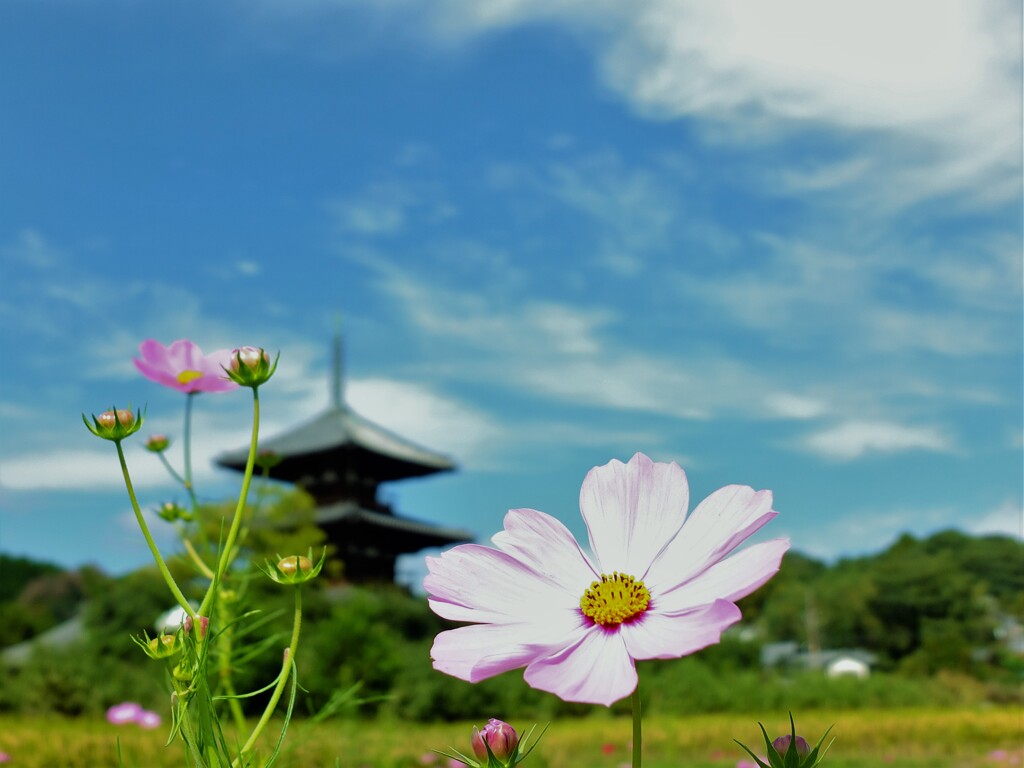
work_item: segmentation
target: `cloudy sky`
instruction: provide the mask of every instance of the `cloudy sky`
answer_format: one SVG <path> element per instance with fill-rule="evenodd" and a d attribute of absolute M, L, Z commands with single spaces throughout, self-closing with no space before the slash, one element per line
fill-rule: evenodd
<path fill-rule="evenodd" d="M 878 550 L 903 531 L 1020 532 L 1022 504 L 1021 5 L 995 0 L 818 3 L 813 0 L 691 2 L 687 0 L 275 0 L 159 3 L 142 0 L 7 0 L 0 8 L 0 324 L 5 358 L 0 395 L 0 550 L 73 565 L 92 560 L 116 572 L 147 562 L 111 448 L 84 430 L 79 415 L 126 403 L 147 406 L 150 430 L 179 435 L 183 398 L 140 377 L 130 362 L 141 340 L 191 338 L 208 350 L 251 343 L 282 352 L 279 373 L 263 392 L 266 435 L 309 417 L 329 403 L 330 336 L 340 315 L 346 333 L 347 401 L 363 415 L 459 461 L 460 472 L 387 487 L 399 512 L 492 535 L 508 507 L 543 508 L 582 533 L 576 500 L 587 469 L 638 451 L 685 466 L 696 499 L 729 482 L 773 489 L 780 514 L 767 533 L 790 536 L 796 548 L 826 558 Z M 238 392 L 197 400 L 195 432 L 200 492 L 214 499 L 232 494 L 237 479 L 211 469 L 209 456 L 245 443 L 249 401 Z M 181 496 L 138 443 L 127 451 L 144 506 Z"/>

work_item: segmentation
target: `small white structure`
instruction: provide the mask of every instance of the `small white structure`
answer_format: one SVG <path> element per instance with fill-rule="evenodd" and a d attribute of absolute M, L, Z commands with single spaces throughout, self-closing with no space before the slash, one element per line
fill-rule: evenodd
<path fill-rule="evenodd" d="M 825 668 L 827 677 L 834 678 L 850 675 L 860 679 L 868 678 L 870 672 L 868 664 L 861 660 L 848 656 L 843 656 L 830 661 Z"/>
<path fill-rule="evenodd" d="M 159 633 L 166 634 L 174 634 L 181 627 L 188 615 L 184 609 L 180 606 L 174 606 L 159 616 L 155 622 L 154 627 Z M 197 607 L 193 605 L 194 610 Z"/>

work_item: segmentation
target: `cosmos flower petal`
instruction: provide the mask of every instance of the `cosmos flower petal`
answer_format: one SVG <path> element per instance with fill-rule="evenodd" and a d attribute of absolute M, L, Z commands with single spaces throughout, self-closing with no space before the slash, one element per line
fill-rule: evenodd
<path fill-rule="evenodd" d="M 535 688 L 552 693 L 567 701 L 608 705 L 631 694 L 637 684 L 635 665 L 627 652 L 620 634 L 592 626 L 582 638 L 555 654 L 534 661 L 527 666 L 524 676 L 527 683 Z"/>
<path fill-rule="evenodd" d="M 492 541 L 498 548 L 526 564 L 551 582 L 560 586 L 577 602 L 589 584 L 600 576 L 570 532 L 560 521 L 542 512 L 530 509 L 514 509 L 507 513 L 504 522 L 504 529 L 493 536 Z"/>
<path fill-rule="evenodd" d="M 788 539 L 775 539 L 750 546 L 718 562 L 699 575 L 668 591 L 658 594 L 657 602 L 658 610 L 667 613 L 674 613 L 702 605 L 719 598 L 734 601 L 746 596 L 762 585 L 778 571 L 783 557 L 790 545 Z"/>
<path fill-rule="evenodd" d="M 579 595 L 574 599 L 558 584 L 538 573 L 509 553 L 477 544 L 463 544 L 446 551 L 438 558 L 426 558 L 429 573 L 424 580 L 424 587 L 431 597 L 431 606 L 440 616 L 454 620 L 497 623 L 513 621 L 528 621 L 547 612 L 578 608 Z"/>
<path fill-rule="evenodd" d="M 684 522 L 689 500 L 688 482 L 684 471 L 674 463 L 654 463 L 645 455 L 637 452 L 627 464 L 614 460 L 606 465 L 592 469 L 585 478 L 580 492 L 580 507 L 588 529 L 591 547 L 603 573 L 619 572 L 642 578 L 657 555 L 677 533 Z"/>
<path fill-rule="evenodd" d="M 231 350 L 220 350 L 204 356 L 198 345 L 188 340 L 178 340 L 166 347 L 158 341 L 147 339 L 140 346 L 141 358 L 134 358 L 133 362 L 142 374 L 153 381 L 185 393 L 204 392 L 224 392 L 235 389 L 239 386 L 225 376 L 224 367 L 230 364 Z"/>
<path fill-rule="evenodd" d="M 682 529 L 657 558 L 644 580 L 649 589 L 664 593 L 702 572 L 727 555 L 738 545 L 777 515 L 771 508 L 772 496 L 771 491 L 755 491 L 748 486 L 730 485 L 715 491 L 698 505 L 690 515 Z"/>
<path fill-rule="evenodd" d="M 677 658 L 694 652 L 718 642 L 723 631 L 742 618 L 738 606 L 727 600 L 715 600 L 714 602 L 683 614 L 669 615 L 657 610 L 648 611 L 639 620 L 621 625 L 621 631 L 627 653 L 634 659 L 658 659 Z"/>
<path fill-rule="evenodd" d="M 566 615 L 562 625 L 526 623 L 473 625 L 446 631 L 437 635 L 431 650 L 434 669 L 470 682 L 476 682 L 510 670 L 525 666 L 562 648 L 566 642 L 585 630 L 580 617 Z"/>

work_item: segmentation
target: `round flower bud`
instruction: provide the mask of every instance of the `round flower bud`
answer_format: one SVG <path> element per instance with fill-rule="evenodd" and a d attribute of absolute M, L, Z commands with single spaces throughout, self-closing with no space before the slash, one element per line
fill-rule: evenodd
<path fill-rule="evenodd" d="M 518 735 L 512 726 L 500 720 L 491 718 L 481 731 L 474 726 L 471 740 L 471 744 L 474 754 L 482 761 L 488 761 L 488 747 L 497 760 L 507 765 L 510 758 L 515 752 L 519 739 Z"/>
<path fill-rule="evenodd" d="M 83 421 L 89 430 L 96 436 L 113 441 L 119 441 L 136 432 L 141 428 L 143 421 L 141 411 L 134 412 L 129 409 L 117 409 L 113 408 L 103 412 L 98 416 L 92 415 L 92 423 L 83 415 Z"/>
<path fill-rule="evenodd" d="M 790 749 L 791 745 L 794 741 L 790 733 L 777 738 L 772 742 L 772 746 L 777 750 L 780 755 L 784 757 Z M 807 741 L 802 737 L 798 735 L 795 739 L 795 750 L 797 754 L 801 759 L 807 756 L 810 752 L 810 747 Z"/>
<path fill-rule="evenodd" d="M 155 434 L 147 437 L 145 444 L 145 448 L 150 451 L 156 453 L 162 453 L 168 448 L 170 441 L 168 437 L 162 434 Z"/>
<path fill-rule="evenodd" d="M 268 561 L 264 572 L 275 582 L 283 584 L 300 584 L 316 577 L 320 572 L 326 557 L 326 548 L 319 561 L 315 563 L 312 560 L 312 550 L 310 550 L 308 556 L 294 555 L 278 559 L 277 563 L 273 567 Z"/>
<path fill-rule="evenodd" d="M 97 419 L 98 424 L 103 428 L 108 430 L 113 429 L 119 425 L 127 428 L 131 426 L 135 419 L 134 414 L 129 409 L 116 409 L 103 412 Z"/>
<path fill-rule="evenodd" d="M 312 570 L 313 566 L 312 562 L 309 557 L 301 556 L 290 556 L 280 560 L 277 564 L 276 568 L 287 577 L 293 577 L 297 574 L 305 574 Z"/>
<path fill-rule="evenodd" d="M 232 349 L 230 361 L 230 367 L 225 370 L 231 380 L 242 386 L 257 387 L 269 379 L 276 369 L 277 360 L 271 363 L 269 356 L 263 349 L 249 346 Z"/>

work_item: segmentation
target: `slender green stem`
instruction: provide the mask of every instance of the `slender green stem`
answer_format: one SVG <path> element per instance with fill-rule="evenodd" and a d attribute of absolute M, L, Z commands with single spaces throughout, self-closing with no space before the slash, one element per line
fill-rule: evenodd
<path fill-rule="evenodd" d="M 182 542 L 189 556 L 193 563 L 203 576 L 212 580 L 214 576 L 213 570 L 209 568 L 196 551 L 194 546 L 188 538 L 182 535 Z"/>
<path fill-rule="evenodd" d="M 632 768 L 641 768 L 642 758 L 642 730 L 641 707 L 639 680 L 631 698 L 632 708 L 633 733 L 632 764 Z"/>
<path fill-rule="evenodd" d="M 246 724 L 244 714 L 233 683 L 233 670 L 231 664 L 233 649 L 233 639 L 234 627 L 229 625 L 230 615 L 228 610 L 223 602 L 218 602 L 219 624 L 225 627 L 217 636 L 218 654 L 218 672 L 224 696 L 227 698 L 229 710 L 240 733 L 244 732 Z"/>
<path fill-rule="evenodd" d="M 152 536 L 139 506 L 133 487 L 120 440 L 115 440 L 115 443 L 127 490 L 137 521 L 158 567 L 169 589 L 177 601 L 188 615 L 195 617 L 196 613 L 180 590 L 169 570 Z"/>
<path fill-rule="evenodd" d="M 195 394 L 193 391 L 186 394 L 186 401 L 184 414 L 183 437 L 184 471 L 184 478 L 183 483 L 186 489 L 191 493 L 192 489 L 191 438 L 191 423 L 192 405 Z"/>
<path fill-rule="evenodd" d="M 287 684 L 296 655 L 300 634 L 302 614 L 301 585 L 295 585 L 295 610 L 291 642 L 284 656 L 281 673 L 270 699 L 258 723 L 246 743 L 242 748 L 236 763 L 248 752 L 252 749 L 274 711 Z"/>
<path fill-rule="evenodd" d="M 215 576 L 208 589 L 199 610 L 200 615 L 205 615 L 213 600 L 216 587 L 225 574 L 227 568 L 234 556 L 233 551 L 237 539 L 252 478 L 257 450 L 260 414 L 258 388 L 253 387 L 253 393 L 254 413 L 250 449 L 245 468 L 241 490 L 227 538 L 223 544 L 218 560 Z"/>

